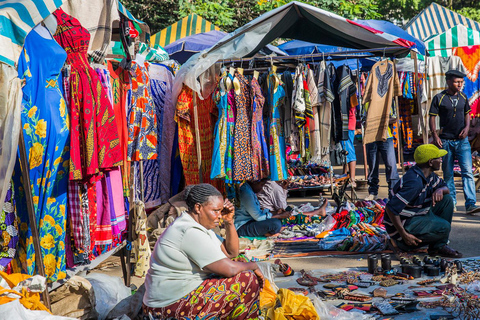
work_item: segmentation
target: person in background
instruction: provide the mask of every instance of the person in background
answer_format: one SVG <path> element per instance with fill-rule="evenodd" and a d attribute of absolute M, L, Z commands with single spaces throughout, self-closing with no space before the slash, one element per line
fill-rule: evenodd
<path fill-rule="evenodd" d="M 457 159 L 461 170 L 463 189 L 465 196 L 465 206 L 467 214 L 474 214 L 480 212 L 480 207 L 476 205 L 476 192 L 472 169 L 472 157 L 470 144 L 468 140 L 468 133 L 470 126 L 470 109 L 467 98 L 461 91 L 464 83 L 465 74 L 456 70 L 451 70 L 446 73 L 446 80 L 448 88 L 438 94 L 433 98 L 429 113 L 429 121 L 433 142 L 437 147 L 445 149 L 448 153 L 444 156 L 442 168 L 444 179 L 449 189 L 456 207 L 456 192 L 453 169 L 455 159 Z M 437 133 L 435 119 L 438 115 L 440 118 L 440 134 Z"/>
<path fill-rule="evenodd" d="M 452 222 L 454 202 L 446 183 L 434 172 L 440 169 L 442 162 L 442 157 L 446 155 L 448 151 L 439 149 L 434 144 L 425 144 L 416 148 L 414 155 L 416 165 L 409 169 L 394 187 L 385 208 L 387 213 L 385 216 L 384 223 L 391 239 L 391 246 L 394 251 L 400 250 L 407 252 L 429 245 L 428 254 L 454 258 L 461 258 L 462 254 L 447 245 Z"/>
<path fill-rule="evenodd" d="M 245 182 L 239 189 L 239 204 L 237 207 L 235 214 L 235 226 L 239 236 L 259 237 L 266 236 L 272 236 L 280 232 L 282 227 L 281 219 L 290 217 L 291 213 L 289 212 L 279 210 L 273 213 L 268 209 L 262 209 L 257 196 L 269 179 L 263 179 L 255 182 Z"/>
<path fill-rule="evenodd" d="M 352 188 L 356 188 L 355 176 L 356 166 L 356 156 L 354 144 L 355 133 L 356 123 L 356 105 L 352 104 L 351 108 L 349 109 L 348 122 L 348 140 L 341 141 L 342 148 L 347 152 L 346 159 L 345 173 L 347 173 L 347 165 L 350 176 L 351 184 Z"/>
<path fill-rule="evenodd" d="M 267 209 L 273 214 L 281 214 L 286 212 L 289 207 L 287 201 L 288 189 L 287 191 L 288 182 L 287 180 L 281 181 L 274 181 L 268 180 L 260 191 L 256 193 L 261 209 Z M 323 199 L 323 203 L 318 209 L 308 212 L 303 212 L 304 215 L 315 216 L 313 215 L 322 216 L 326 215 L 327 200 Z"/>
<path fill-rule="evenodd" d="M 399 179 L 396 162 L 395 152 L 393 140 L 393 136 L 389 127 L 387 131 L 387 137 L 386 141 L 378 141 L 366 144 L 367 162 L 369 171 L 368 176 L 368 183 L 369 187 L 368 190 L 369 194 L 364 200 L 373 200 L 378 196 L 379 184 L 379 167 L 380 163 L 379 154 L 380 154 L 385 165 L 386 177 L 389 193 Z M 391 117 L 388 124 L 393 124 L 396 120 L 395 118 Z"/>
<path fill-rule="evenodd" d="M 200 184 L 187 187 L 185 191 L 185 201 L 189 210 L 183 212 L 165 231 L 157 241 L 151 257 L 150 267 L 145 280 L 146 291 L 143 300 L 144 319 L 193 319 L 200 318 L 231 319 L 258 319 L 260 290 L 263 286 L 264 278 L 257 264 L 253 262 L 239 262 L 231 260 L 239 255 L 239 240 L 234 224 L 235 209 L 232 203 L 224 199 L 221 193 L 210 184 Z M 212 230 L 222 221 L 226 231 L 226 238 L 222 243 Z"/>

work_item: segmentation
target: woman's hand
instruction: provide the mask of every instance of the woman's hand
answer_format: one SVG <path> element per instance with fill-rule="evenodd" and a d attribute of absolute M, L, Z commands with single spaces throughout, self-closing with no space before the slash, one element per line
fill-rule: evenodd
<path fill-rule="evenodd" d="M 222 218 L 224 222 L 225 223 L 229 223 L 233 224 L 234 223 L 235 209 L 234 205 L 227 199 L 225 199 L 224 204 L 224 208 L 222 211 Z"/>
<path fill-rule="evenodd" d="M 264 276 L 263 275 L 259 268 L 258 268 L 253 271 L 257 277 L 260 287 L 260 289 L 264 289 L 263 288 L 265 284 Z"/>

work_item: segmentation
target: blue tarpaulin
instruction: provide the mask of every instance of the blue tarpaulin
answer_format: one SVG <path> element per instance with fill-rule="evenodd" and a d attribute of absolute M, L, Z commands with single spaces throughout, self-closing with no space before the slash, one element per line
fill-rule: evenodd
<path fill-rule="evenodd" d="M 203 50 L 210 48 L 223 38 L 223 37 L 228 34 L 220 31 L 214 30 L 209 32 L 197 34 L 185 37 L 167 45 L 164 47 L 165 51 L 169 54 L 170 58 L 176 60 L 182 64 L 190 58 L 194 54 Z"/>
<path fill-rule="evenodd" d="M 331 53 L 347 51 L 355 51 L 357 49 L 317 44 L 298 40 L 294 40 L 277 46 L 282 50 L 286 52 L 290 55 L 304 55 L 322 53 Z M 355 22 L 377 30 L 415 43 L 415 47 L 421 55 L 425 55 L 425 46 L 424 42 L 417 39 L 409 34 L 404 30 L 397 26 L 387 21 L 379 20 L 355 20 Z M 364 53 L 356 53 L 352 52 L 347 55 L 364 55 Z"/>

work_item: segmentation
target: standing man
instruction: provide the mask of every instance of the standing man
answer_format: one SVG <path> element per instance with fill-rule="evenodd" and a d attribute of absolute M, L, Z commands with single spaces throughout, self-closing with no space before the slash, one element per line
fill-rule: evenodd
<path fill-rule="evenodd" d="M 369 194 L 364 200 L 372 200 L 377 197 L 379 188 L 379 169 L 380 161 L 379 156 L 380 154 L 385 165 L 386 177 L 389 193 L 399 179 L 397 168 L 395 152 L 393 141 L 393 136 L 390 127 L 387 128 L 387 137 L 386 141 L 377 141 L 366 144 L 367 162 L 369 171 L 368 178 L 368 183 L 369 187 L 368 190 Z M 394 123 L 396 119 L 391 117 L 389 123 L 390 124 Z"/>
<path fill-rule="evenodd" d="M 444 157 L 442 167 L 445 182 L 456 205 L 456 190 L 454 182 L 454 160 L 457 159 L 460 165 L 464 192 L 465 196 L 465 206 L 467 214 L 474 214 L 480 212 L 480 208 L 476 204 L 476 197 L 475 184 L 472 171 L 472 161 L 471 148 L 467 137 L 470 126 L 470 108 L 465 94 L 461 92 L 464 82 L 465 74 L 457 70 L 451 70 L 446 73 L 446 81 L 448 88 L 435 96 L 432 101 L 431 107 L 429 113 L 430 117 L 429 122 L 434 144 L 440 148 L 444 149 L 448 152 Z M 436 116 L 440 116 L 440 134 L 437 134 L 435 120 Z"/>

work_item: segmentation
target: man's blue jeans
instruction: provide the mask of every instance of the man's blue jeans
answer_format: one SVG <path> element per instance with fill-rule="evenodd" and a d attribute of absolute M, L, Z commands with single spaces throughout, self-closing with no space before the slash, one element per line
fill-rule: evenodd
<path fill-rule="evenodd" d="M 385 142 L 379 141 L 367 144 L 366 146 L 367 156 L 367 163 L 369 168 L 368 181 L 369 189 L 368 187 L 369 194 L 378 195 L 379 185 L 379 163 L 378 152 L 381 156 L 385 165 L 386 175 L 389 191 L 395 186 L 399 179 L 396 163 L 395 151 L 393 143 L 393 138 L 388 138 Z"/>
<path fill-rule="evenodd" d="M 465 198 L 465 207 L 467 208 L 472 205 L 476 205 L 476 197 L 475 184 L 472 171 L 472 162 L 471 147 L 468 138 L 460 140 L 448 140 L 442 139 L 443 150 L 444 149 L 449 152 L 443 158 L 442 168 L 444 180 L 448 187 L 455 204 L 457 203 L 456 198 L 456 190 L 454 182 L 454 174 L 453 170 L 454 164 L 454 160 L 457 159 L 461 169 L 461 173 Z"/>

